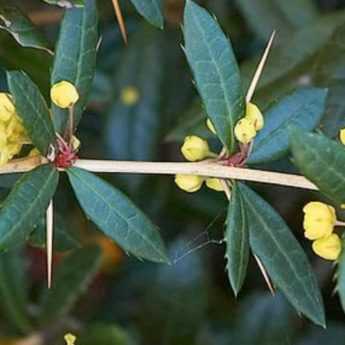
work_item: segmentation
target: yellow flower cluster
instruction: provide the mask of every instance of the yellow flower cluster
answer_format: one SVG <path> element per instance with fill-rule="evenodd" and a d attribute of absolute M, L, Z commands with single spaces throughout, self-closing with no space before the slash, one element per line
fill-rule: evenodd
<path fill-rule="evenodd" d="M 264 125 L 264 119 L 262 114 L 258 107 L 254 104 L 249 102 L 246 106 L 246 112 L 245 117 L 239 120 L 235 127 L 234 131 L 236 139 L 243 144 L 247 144 L 251 142 L 255 137 L 258 131 L 262 129 Z"/>
<path fill-rule="evenodd" d="M 304 218 L 303 226 L 305 230 L 305 237 L 313 241 L 312 248 L 315 253 L 326 260 L 337 260 L 341 252 L 342 246 L 339 236 L 333 232 L 337 220 L 335 210 L 332 206 L 319 202 L 310 202 L 303 208 Z"/>
<path fill-rule="evenodd" d="M 15 155 L 19 154 L 24 144 L 29 143 L 29 140 L 26 134 L 20 118 L 17 114 L 11 95 L 7 93 L 0 93 L 0 166 L 7 164 Z"/>
<path fill-rule="evenodd" d="M 185 139 L 181 149 L 182 154 L 187 160 L 192 162 L 201 161 L 208 158 L 215 156 L 215 154 L 211 152 L 207 141 L 197 136 L 187 136 Z M 194 175 L 190 175 L 178 174 L 175 178 L 175 182 L 179 188 L 189 193 L 198 191 L 202 186 L 204 182 L 206 182 L 206 186 L 211 189 L 218 191 L 223 191 L 222 185 L 220 180 L 215 178 L 206 178 L 199 176 Z"/>

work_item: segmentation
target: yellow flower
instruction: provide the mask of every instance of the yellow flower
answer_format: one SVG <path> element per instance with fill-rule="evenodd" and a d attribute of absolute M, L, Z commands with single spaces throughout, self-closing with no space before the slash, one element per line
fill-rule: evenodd
<path fill-rule="evenodd" d="M 258 107 L 254 104 L 249 102 L 246 105 L 246 113 L 245 118 L 249 120 L 253 123 L 254 123 L 255 129 L 257 131 L 261 130 L 263 128 L 264 124 L 264 119 L 262 114 Z"/>
<path fill-rule="evenodd" d="M 2 148 L 0 152 L 0 167 L 3 166 L 8 163 L 9 159 L 9 154 L 7 146 L 3 148 Z"/>
<path fill-rule="evenodd" d="M 220 191 L 220 192 L 224 191 L 222 184 L 220 179 L 216 178 L 209 178 L 207 179 L 206 180 L 206 185 L 207 187 L 216 191 Z"/>
<path fill-rule="evenodd" d="M 120 98 L 123 104 L 127 105 L 128 106 L 132 106 L 138 103 L 140 96 L 139 92 L 137 88 L 133 86 L 127 86 L 121 90 Z"/>
<path fill-rule="evenodd" d="M 312 247 L 313 251 L 318 255 L 323 258 L 327 260 L 337 260 L 341 252 L 342 246 L 341 241 L 338 235 L 334 233 L 327 237 L 321 238 L 313 242 Z"/>
<path fill-rule="evenodd" d="M 255 125 L 252 121 L 246 118 L 241 118 L 236 125 L 234 130 L 235 136 L 240 143 L 246 144 L 250 143 L 254 138 L 256 136 L 256 132 Z"/>
<path fill-rule="evenodd" d="M 61 108 L 68 108 L 74 105 L 79 99 L 79 95 L 77 90 L 75 86 L 69 82 L 67 81 L 62 81 L 53 85 L 50 92 L 51 98 L 54 104 Z"/>
<path fill-rule="evenodd" d="M 66 343 L 66 345 L 74 345 L 77 338 L 76 337 L 76 336 L 70 333 L 66 333 L 68 334 L 65 334 L 64 339 Z"/>
<path fill-rule="evenodd" d="M 15 112 L 16 112 L 15 107 L 12 100 L 12 96 L 11 95 L 7 93 L 1 92 L 0 95 L 0 121 L 4 121 L 4 122 L 8 121 Z"/>
<path fill-rule="evenodd" d="M 332 206 L 319 202 L 310 202 L 302 209 L 305 214 L 304 219 L 303 226 L 305 230 L 305 237 L 311 240 L 315 240 L 324 237 L 329 236 L 333 232 L 334 226 L 336 222 L 336 217 L 335 210 Z"/>
<path fill-rule="evenodd" d="M 184 143 L 182 147 L 181 146 L 181 151 L 184 157 L 189 161 L 199 161 L 204 159 L 208 157 L 210 153 L 209 147 L 207 141 L 206 141 L 201 138 L 197 136 L 187 136 L 184 141 Z"/>
<path fill-rule="evenodd" d="M 345 145 L 345 128 L 344 128 L 342 129 L 341 130 L 339 135 L 341 143 Z"/>
<path fill-rule="evenodd" d="M 179 174 L 175 176 L 175 182 L 179 188 L 185 191 L 190 193 L 198 191 L 202 186 L 204 180 L 202 177 L 194 175 L 187 175 Z"/>
<path fill-rule="evenodd" d="M 206 125 L 210 131 L 214 134 L 216 134 L 216 130 L 213 124 L 210 119 L 207 119 L 206 124 Z"/>

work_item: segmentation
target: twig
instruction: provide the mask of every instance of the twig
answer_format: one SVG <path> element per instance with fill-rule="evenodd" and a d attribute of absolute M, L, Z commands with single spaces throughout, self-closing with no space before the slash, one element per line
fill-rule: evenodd
<path fill-rule="evenodd" d="M 47 284 L 49 289 L 51 288 L 52 274 L 52 267 L 53 245 L 53 201 L 50 201 L 46 214 L 46 240 L 47 262 Z"/>
<path fill-rule="evenodd" d="M 118 0 L 112 0 L 115 12 L 115 13 L 119 26 L 123 39 L 126 45 L 128 43 L 127 34 L 125 23 L 123 18 L 120 6 Z"/>
<path fill-rule="evenodd" d="M 315 185 L 302 176 L 268 171 L 231 167 L 222 165 L 213 160 L 195 163 L 157 162 L 123 161 L 89 160 L 80 159 L 76 161 L 75 166 L 92 172 L 115 173 L 141 174 L 164 175 L 171 175 L 180 174 L 195 175 L 225 179 L 230 179 L 257 182 L 313 190 L 318 190 Z M 27 172 L 40 165 L 49 163 L 47 160 L 41 157 L 32 157 L 30 158 L 15 160 L 0 168 L 0 174 L 18 173 Z"/>

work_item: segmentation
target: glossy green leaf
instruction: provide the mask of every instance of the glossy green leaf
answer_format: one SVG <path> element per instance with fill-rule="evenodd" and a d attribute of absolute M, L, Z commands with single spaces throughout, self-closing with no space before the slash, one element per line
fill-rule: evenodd
<path fill-rule="evenodd" d="M 233 187 L 227 216 L 225 237 L 226 245 L 226 252 L 225 256 L 227 260 L 227 266 L 228 276 L 235 295 L 237 296 L 243 284 L 246 275 L 249 258 L 249 241 L 248 222 L 241 194 L 238 189 L 238 184 L 236 183 Z"/>
<path fill-rule="evenodd" d="M 318 125 L 324 112 L 327 94 L 327 90 L 311 88 L 297 90 L 292 94 L 283 98 L 280 102 L 269 109 L 265 114 L 265 123 L 264 127 L 255 138 L 252 152 L 247 162 L 249 164 L 259 164 L 269 162 L 280 158 L 287 154 L 289 149 L 288 126 L 293 125 L 305 130 L 312 130 Z"/>
<path fill-rule="evenodd" d="M 345 314 L 345 250 L 343 249 L 337 263 L 336 282 L 336 289 L 339 296 L 342 308 Z M 342 248 L 344 248 L 345 243 L 345 239 L 343 235 L 342 242 Z"/>
<path fill-rule="evenodd" d="M 305 132 L 297 128 L 291 128 L 289 134 L 290 145 L 293 156 L 293 162 L 298 167 L 302 174 L 315 184 L 323 194 L 338 205 L 345 204 L 345 172 L 344 168 L 345 160 L 345 151 L 344 146 L 333 141 L 324 136 Z"/>
<path fill-rule="evenodd" d="M 8 32 L 21 46 L 42 49 L 52 54 L 52 52 L 49 47 L 49 44 L 41 33 L 34 25 L 18 8 L 11 6 L 6 5 L 0 2 L 0 29 Z"/>
<path fill-rule="evenodd" d="M 80 247 L 78 240 L 67 231 L 67 225 L 63 220 L 61 215 L 59 216 L 54 215 L 54 229 L 53 246 L 54 250 L 62 252 L 71 250 Z M 42 248 L 46 248 L 46 223 L 43 217 L 35 227 L 33 231 L 32 231 L 28 240 L 31 246 Z"/>
<path fill-rule="evenodd" d="M 25 271 L 26 267 L 25 258 L 22 248 L 18 248 L 1 254 L 0 255 L 0 292 L 1 308 L 4 316 L 20 331 L 26 335 L 32 329 L 32 325 L 30 321 L 27 308 L 28 306 L 28 289 L 27 278 L 25 275 Z"/>
<path fill-rule="evenodd" d="M 55 131 L 50 116 L 50 112 L 44 98 L 41 94 L 38 88 L 24 72 L 15 71 L 6 73 L 10 92 L 13 96 L 17 112 L 23 121 L 24 126 L 34 146 L 45 156 L 48 154 L 49 146 L 55 142 Z"/>
<path fill-rule="evenodd" d="M 184 17 L 184 26 L 185 52 L 195 78 L 197 87 L 204 103 L 208 117 L 212 120 L 218 135 L 223 144 L 232 152 L 235 150 L 234 127 L 238 119 L 243 116 L 244 110 L 244 101 L 239 70 L 230 42 L 224 34 L 216 21 L 208 12 L 197 5 L 192 0 L 187 0 Z"/>
<path fill-rule="evenodd" d="M 11 246 L 18 245 L 26 240 L 30 232 L 44 214 L 48 205 L 54 194 L 57 186 L 59 174 L 56 169 L 49 165 L 43 165 L 23 175 L 18 181 L 2 205 L 0 212 L 0 250 L 4 250 Z"/>
<path fill-rule="evenodd" d="M 59 39 L 57 46 L 51 80 L 52 85 L 65 79 L 75 85 L 79 93 L 80 98 L 74 108 L 75 125 L 77 125 L 87 104 L 88 97 L 92 84 L 95 72 L 97 47 L 98 41 L 98 15 L 95 0 L 85 0 L 85 7 L 79 8 L 66 9 L 65 15 L 62 24 Z M 56 129 L 60 132 L 64 131 L 68 117 L 68 111 L 61 109 L 52 104 L 53 113 L 53 117 Z"/>
<path fill-rule="evenodd" d="M 246 20 L 255 34 L 259 35 L 262 39 L 266 39 L 275 30 L 279 31 L 279 36 L 285 38 L 294 31 L 298 30 L 307 25 L 317 18 L 318 15 L 316 7 L 312 0 L 294 0 L 290 1 L 280 0 L 263 0 L 259 1 L 245 0 L 237 0 L 236 2 L 239 8 L 244 15 Z"/>
<path fill-rule="evenodd" d="M 42 0 L 45 2 L 49 4 L 56 5 L 62 7 L 68 8 L 77 7 L 83 7 L 85 2 L 85 0 Z"/>
<path fill-rule="evenodd" d="M 72 308 L 80 295 L 85 292 L 85 291 L 100 268 L 101 262 L 101 250 L 96 246 L 88 246 L 74 251 L 63 259 L 54 273 L 52 288 L 46 291 L 43 297 L 39 319 L 41 323 L 45 324 L 54 320 L 58 320 Z"/>
<path fill-rule="evenodd" d="M 169 262 L 164 245 L 158 230 L 144 214 L 121 192 L 95 175 L 81 169 L 76 168 L 68 169 L 68 175 L 73 188 L 79 202 L 86 214 L 104 233 L 115 241 L 127 252 L 139 258 L 147 259 L 156 262 Z"/>
<path fill-rule="evenodd" d="M 145 18 L 152 24 L 160 28 L 163 28 L 164 22 L 164 20 L 162 12 L 162 0 L 131 0 L 132 3 L 140 14 Z"/>
<path fill-rule="evenodd" d="M 254 254 L 259 257 L 273 282 L 285 295 L 290 302 L 298 312 L 302 313 L 318 325 L 325 326 L 325 318 L 322 299 L 315 275 L 302 248 L 297 241 L 284 221 L 269 204 L 253 191 L 243 184 L 239 184 L 239 191 L 243 200 L 247 215 L 250 241 L 250 246 Z"/>

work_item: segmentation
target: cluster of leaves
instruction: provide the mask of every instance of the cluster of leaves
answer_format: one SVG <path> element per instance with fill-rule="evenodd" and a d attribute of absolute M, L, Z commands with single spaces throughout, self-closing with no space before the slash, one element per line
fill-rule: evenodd
<path fill-rule="evenodd" d="M 171 90 L 164 103 L 161 86 L 165 77 L 161 37 L 149 27 L 140 27 L 129 48 L 120 56 L 115 54 L 113 34 L 108 47 L 106 33 L 100 52 L 101 66 L 92 85 L 98 40 L 97 17 L 93 1 L 45 1 L 54 4 L 67 6 L 54 57 L 50 45 L 18 9 L 1 8 L 2 29 L 11 34 L 20 46 L 36 50 L 24 50 L 31 58 L 31 66 L 12 58 L 1 59 L 4 67 L 22 69 L 27 72 L 8 72 L 8 89 L 14 96 L 16 107 L 34 144 L 44 156 L 55 141 L 55 131 L 63 133 L 67 123 L 68 113 L 51 105 L 52 118 L 47 103 L 49 86 L 62 79 L 72 81 L 81 93 L 81 100 L 76 109 L 76 120 L 78 124 L 89 98 L 96 103 L 108 103 L 114 82 L 117 92 L 129 84 L 139 88 L 142 101 L 128 108 L 117 96 L 109 106 L 105 134 L 109 157 L 119 159 L 149 160 L 155 158 L 157 142 L 170 130 L 171 117 L 185 108 L 192 91 Z M 344 203 L 342 163 L 345 149 L 325 136 L 333 138 L 344 123 L 340 93 L 344 88 L 334 61 L 341 61 L 344 23 L 343 14 L 320 17 L 309 1 L 297 2 L 271 4 L 268 9 L 260 0 L 254 15 L 251 1 L 238 1 L 238 7 L 259 37 L 265 39 L 272 29 L 279 27 L 281 44 L 275 47 L 256 94 L 255 102 L 261 105 L 265 115 L 265 127 L 255 139 L 253 149 L 247 163 L 249 167 L 273 166 L 288 156 L 290 145 L 295 164 L 305 176 L 315 183 L 323 194 L 338 206 Z M 23 244 L 27 240 L 36 246 L 44 247 L 44 213 L 55 192 L 61 172 L 47 164 L 21 177 L 3 204 L 0 213 L 0 243 L 2 249 L 12 249 L 0 259 L 0 294 L 6 298 L 5 312 L 19 331 L 26 333 L 60 319 L 69 312 L 77 298 L 94 277 L 100 266 L 100 251 L 93 247 L 74 249 L 80 245 L 69 235 L 61 219 L 57 218 L 55 248 L 62 250 L 75 249 L 61 263 L 55 275 L 54 288 L 39 297 L 39 313 L 30 312 L 24 275 L 25 265 L 19 252 L 10 248 Z M 247 271 L 250 251 L 260 259 L 277 289 L 281 291 L 296 310 L 320 325 L 325 325 L 323 304 L 315 276 L 304 251 L 281 216 L 249 185 L 235 181 L 226 221 L 225 241 L 228 277 L 235 294 L 240 293 Z M 239 67 L 231 44 L 214 18 L 208 12 L 189 0 L 186 4 L 184 23 L 185 52 L 204 106 L 197 100 L 189 112 L 191 116 L 189 122 L 183 112 L 181 124 L 168 134 L 168 140 L 181 140 L 186 133 L 208 135 L 204 124 L 206 116 L 212 119 L 219 139 L 233 154 L 238 148 L 233 136 L 233 127 L 243 115 L 245 103 L 244 94 L 258 59 L 246 62 Z M 195 252 L 173 266 L 161 266 L 154 275 L 150 268 L 135 268 L 133 276 L 122 277 L 113 285 L 115 302 L 109 302 L 118 309 L 117 301 L 122 300 L 118 320 L 134 318 L 129 306 L 128 286 L 147 297 L 144 309 L 160 325 L 165 318 L 171 321 L 154 334 L 148 331 L 150 325 L 145 316 L 139 318 L 150 343 L 160 342 L 163 333 L 167 343 L 192 343 L 196 332 L 205 319 L 207 292 L 214 297 L 218 291 L 208 290 L 205 265 Z M 72 167 L 67 174 L 78 201 L 89 218 L 106 234 L 132 255 L 158 262 L 168 261 L 163 243 L 155 226 L 133 203 L 117 189 L 94 175 Z M 293 330 L 293 322 L 298 322 L 283 298 L 257 295 L 249 299 L 235 320 L 224 319 L 226 325 L 223 336 L 211 325 L 206 326 L 198 343 L 228 344 L 230 339 L 236 343 L 251 344 L 254 335 L 259 343 L 265 344 L 280 340 L 282 330 Z M 80 343 L 130 343 L 117 327 L 93 326 Z M 147 194 L 142 192 L 148 182 L 142 176 L 129 180 L 122 178 L 116 182 L 125 185 L 133 198 L 139 200 L 138 193 L 146 196 L 140 203 L 152 214 L 161 212 L 162 206 L 147 198 Z M 132 1 L 139 12 L 151 22 L 162 27 L 162 18 L 159 1 Z M 200 213 L 215 216 L 224 203 L 208 194 L 205 202 L 193 203 L 194 209 L 208 209 Z M 343 254 L 338 267 L 338 289 L 343 305 L 345 298 L 345 259 Z M 115 78 L 109 81 L 107 68 L 115 63 L 120 66 Z M 99 153 L 88 141 L 89 133 L 85 143 L 85 155 Z M 168 85 L 182 85 L 181 76 L 169 76 Z M 156 188 L 158 197 L 165 192 L 167 183 L 159 181 Z M 182 210 L 191 209 L 188 197 L 182 196 Z M 168 313 L 151 305 L 152 298 L 158 299 L 158 306 L 167 306 Z M 181 307 L 185 300 L 196 301 L 185 307 L 185 317 L 181 317 Z M 171 113 L 162 118 L 159 113 L 159 107 L 169 108 Z M 344 333 L 342 328 L 334 325 L 329 334 Z M 320 125 L 323 134 L 305 134 Z M 172 253 L 185 247 L 180 241 L 172 247 Z M 145 293 L 139 280 L 151 282 Z M 221 302 L 215 302 L 220 309 L 229 297 L 227 293 Z M 294 33 L 287 43 L 284 37 L 291 34 L 291 27 Z M 177 222 L 172 225 L 173 230 L 183 225 Z M 299 343 L 308 344 L 308 336 Z M 18 46 L 13 53 L 18 60 Z M 255 310 L 257 323 L 251 318 Z M 233 306 L 226 303 L 227 313 Z M 106 50 L 112 45 L 112 55 Z M 188 323 L 183 328 L 180 319 Z M 35 69 L 35 55 L 39 61 Z M 264 326 L 260 320 L 268 320 Z M 257 12 L 261 13 L 259 22 Z"/>

